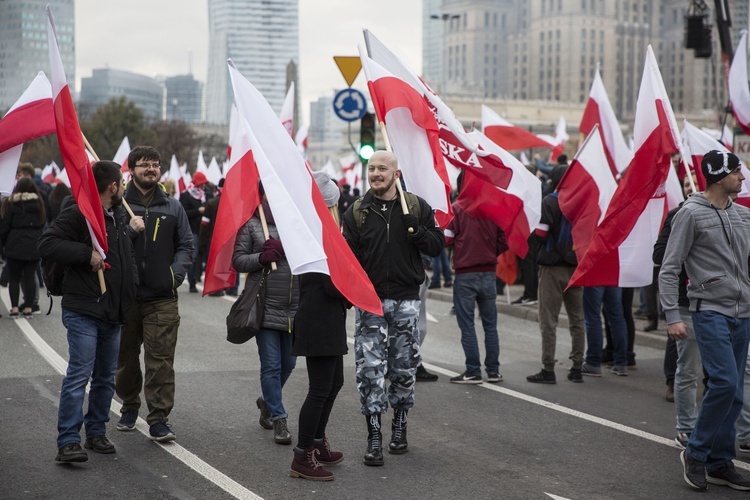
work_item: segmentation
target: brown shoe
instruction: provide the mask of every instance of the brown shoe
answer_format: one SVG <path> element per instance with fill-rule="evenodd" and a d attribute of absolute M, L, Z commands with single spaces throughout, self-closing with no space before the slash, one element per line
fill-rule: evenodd
<path fill-rule="evenodd" d="M 667 388 L 665 398 L 668 402 L 674 402 L 675 400 L 674 389 L 674 379 L 672 379 L 667 381 Z"/>
<path fill-rule="evenodd" d="M 318 481 L 329 481 L 334 480 L 333 473 L 324 469 L 317 459 L 318 449 L 314 446 L 304 450 L 294 447 L 294 458 L 290 470 L 290 477 L 300 478 Z"/>
<path fill-rule="evenodd" d="M 335 451 L 331 451 L 330 445 L 326 435 L 323 438 L 314 440 L 314 447 L 318 452 L 318 461 L 322 464 L 328 466 L 337 464 L 343 461 L 344 457 L 343 453 Z"/>

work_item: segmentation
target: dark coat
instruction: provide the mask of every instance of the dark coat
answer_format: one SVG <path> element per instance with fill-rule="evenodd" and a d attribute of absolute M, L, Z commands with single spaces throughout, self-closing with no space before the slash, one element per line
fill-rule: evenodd
<path fill-rule="evenodd" d="M 348 303 L 341 293 L 336 289 L 328 275 L 319 273 L 306 273 L 299 276 L 300 288 L 300 300 L 294 322 L 292 354 L 296 356 L 330 356 L 343 355 L 348 352 L 346 325 L 347 309 Z"/>
<path fill-rule="evenodd" d="M 138 276 L 131 240 L 128 235 L 125 210 L 122 206 L 115 209 L 113 215 L 105 214 L 104 218 L 107 232 L 108 248 L 106 263 L 110 266 L 103 271 L 107 290 L 104 296 L 101 295 L 97 273 L 92 272 L 90 262 L 93 246 L 86 222 L 77 205 L 64 203 L 65 207 L 59 215 L 42 236 L 39 242 L 39 252 L 44 259 L 64 264 L 65 268 L 62 286 L 63 295 L 61 303 L 62 307 L 77 313 L 120 324 L 125 322 L 126 314 L 134 299 Z"/>
<path fill-rule="evenodd" d="M 33 261 L 41 259 L 37 250 L 37 245 L 43 231 L 44 221 L 39 209 L 38 196 L 33 193 L 15 193 L 5 202 L 11 210 L 0 221 L 0 238 L 3 242 L 6 256 L 14 259 L 26 261 Z M 9 200 L 13 200 L 13 205 L 9 204 Z"/>
<path fill-rule="evenodd" d="M 200 213 L 199 209 L 204 203 L 192 196 L 188 191 L 184 191 L 180 196 L 179 201 L 185 210 L 189 223 L 191 232 L 194 234 L 199 234 L 201 223 L 202 214 Z"/>

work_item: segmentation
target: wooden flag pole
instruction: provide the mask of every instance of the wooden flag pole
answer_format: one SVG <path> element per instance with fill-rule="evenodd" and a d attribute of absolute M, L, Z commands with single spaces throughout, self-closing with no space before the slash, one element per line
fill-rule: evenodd
<path fill-rule="evenodd" d="M 408 209 L 400 179 L 396 182 L 397 190 L 399 194 L 402 211 L 405 214 L 410 214 Z M 393 152 L 385 126 L 384 122 L 380 121 L 379 122 L 380 129 L 384 139 L 385 145 L 387 151 L 392 153 Z M 414 233 L 414 228 L 409 227 L 408 230 L 409 233 Z"/>
<path fill-rule="evenodd" d="M 87 149 L 95 159 L 96 161 L 100 161 L 100 159 L 87 139 L 83 133 L 82 134 L 83 140 Z M 132 218 L 136 217 L 129 205 L 123 197 L 122 202 L 124 207 L 130 216 Z"/>
<path fill-rule="evenodd" d="M 258 210 L 264 236 L 267 241 L 270 237 L 270 236 L 266 219 L 263 208 L 262 203 L 258 205 Z M 277 270 L 276 262 L 271 262 L 271 268 L 274 272 Z"/>
<path fill-rule="evenodd" d="M 103 270 L 99 269 L 97 272 L 98 279 L 101 293 L 103 296 L 106 291 L 106 285 L 104 277 Z M 97 161 L 99 161 L 99 159 L 83 133 L 81 131 L 84 142 L 86 146 Z M 126 205 L 126 207 L 132 216 L 132 212 Z"/>

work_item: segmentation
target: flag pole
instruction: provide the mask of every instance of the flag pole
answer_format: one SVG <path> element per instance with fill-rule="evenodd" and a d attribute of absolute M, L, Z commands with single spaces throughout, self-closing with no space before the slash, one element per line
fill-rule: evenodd
<path fill-rule="evenodd" d="M 259 217 L 261 222 L 264 237 L 267 241 L 270 237 L 266 218 L 265 216 L 263 207 L 261 202 L 258 206 Z M 276 272 L 277 269 L 276 262 L 271 262 L 271 269 Z"/>
<path fill-rule="evenodd" d="M 396 184 L 399 195 L 402 211 L 405 214 L 409 214 L 408 207 L 404 195 L 400 180 Z M 393 153 L 392 149 L 387 132 L 385 126 L 384 122 L 379 120 L 378 122 L 384 139 L 385 145 L 387 151 Z M 408 233 L 413 233 L 415 228 L 408 227 Z"/>
<path fill-rule="evenodd" d="M 88 150 L 95 159 L 96 161 L 100 161 L 100 159 L 93 148 L 90 144 L 83 132 L 81 133 L 85 145 Z M 136 217 L 129 205 L 123 197 L 122 202 L 124 207 L 128 213 L 131 218 Z"/>

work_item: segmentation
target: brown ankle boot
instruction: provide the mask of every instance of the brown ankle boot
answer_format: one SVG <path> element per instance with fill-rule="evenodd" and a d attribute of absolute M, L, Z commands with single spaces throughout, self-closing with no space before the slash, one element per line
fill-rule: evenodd
<path fill-rule="evenodd" d="M 294 447 L 294 458 L 290 470 L 290 476 L 317 481 L 329 481 L 334 480 L 333 473 L 324 469 L 317 459 L 318 451 L 314 446 L 304 450 Z"/>
<path fill-rule="evenodd" d="M 340 463 L 344 458 L 343 453 L 335 451 L 331 451 L 330 445 L 326 435 L 322 438 L 314 440 L 314 446 L 318 452 L 318 456 L 317 458 L 320 463 L 327 466 Z"/>

